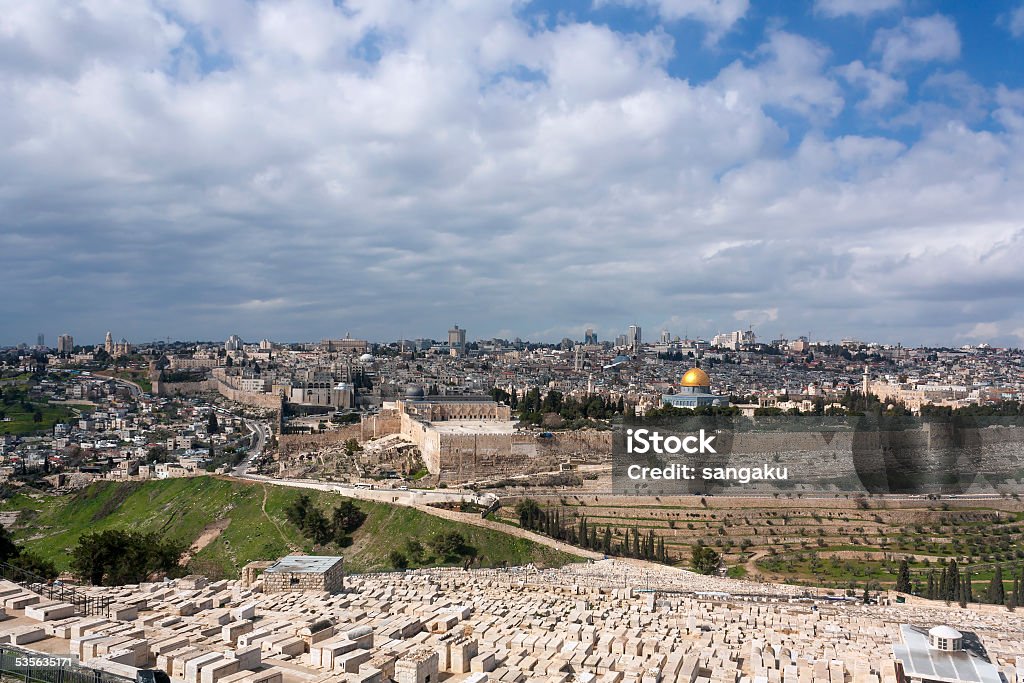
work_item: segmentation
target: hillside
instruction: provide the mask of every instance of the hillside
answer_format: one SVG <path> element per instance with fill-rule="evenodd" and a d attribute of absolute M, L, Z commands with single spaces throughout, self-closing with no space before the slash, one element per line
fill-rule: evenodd
<path fill-rule="evenodd" d="M 977 590 L 985 590 L 997 564 L 1001 566 L 1008 588 L 1024 561 L 1024 504 L 1012 497 L 981 500 L 945 500 L 838 497 L 830 499 L 701 497 L 697 496 L 650 498 L 580 495 L 537 497 L 545 511 L 556 512 L 567 527 L 574 528 L 582 516 L 601 538 L 608 527 L 612 547 L 623 544 L 626 531 L 663 540 L 669 555 L 679 566 L 689 566 L 692 546 L 700 542 L 720 553 L 733 576 L 838 588 L 862 587 L 867 582 L 887 588 L 894 585 L 899 561 L 906 556 L 914 582 L 924 586 L 931 571 L 941 572 L 940 563 L 953 559 L 971 571 Z M 503 521 L 517 525 L 515 497 L 504 499 L 498 514 Z"/>
<path fill-rule="evenodd" d="M 364 501 L 352 501 L 368 516 L 352 537 L 352 544 L 344 549 L 333 544 L 317 547 L 286 519 L 284 509 L 305 492 L 327 515 L 343 498 L 333 493 L 309 491 L 208 477 L 143 482 L 99 482 L 66 497 L 18 495 L 0 504 L 0 511 L 21 511 L 12 529 L 15 538 L 65 570 L 70 562 L 69 552 L 83 533 L 113 528 L 130 528 L 158 532 L 193 546 L 187 561 L 189 570 L 213 577 L 237 577 L 242 566 L 251 561 L 273 559 L 292 552 L 344 555 L 349 572 L 390 570 L 388 555 L 392 550 L 404 550 L 413 538 L 427 548 L 419 558 L 410 557 L 410 567 L 440 563 L 430 550 L 431 539 L 441 533 L 458 531 L 475 551 L 481 566 L 532 564 L 557 567 L 578 558 L 506 534 L 437 518 L 412 509 Z"/>

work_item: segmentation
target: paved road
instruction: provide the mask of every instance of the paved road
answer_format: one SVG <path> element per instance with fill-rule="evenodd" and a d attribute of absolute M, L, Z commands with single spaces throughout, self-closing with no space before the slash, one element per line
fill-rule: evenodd
<path fill-rule="evenodd" d="M 244 420 L 247 426 L 255 436 L 255 442 L 243 460 L 233 469 L 232 474 L 237 477 L 245 477 L 249 468 L 255 459 L 261 456 L 270 435 L 270 427 L 265 423 L 254 420 Z"/>
<path fill-rule="evenodd" d="M 97 377 L 104 377 L 128 388 L 133 399 L 137 399 L 144 393 L 141 386 L 131 381 L 116 377 L 96 374 Z"/>

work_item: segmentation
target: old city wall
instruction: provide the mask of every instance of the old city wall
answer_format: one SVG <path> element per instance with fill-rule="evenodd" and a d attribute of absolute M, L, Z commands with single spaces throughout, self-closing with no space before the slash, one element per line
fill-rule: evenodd
<path fill-rule="evenodd" d="M 247 392 L 232 387 L 223 381 L 215 378 L 212 382 L 216 384 L 215 388 L 221 395 L 233 401 L 246 405 L 274 410 L 281 410 L 283 403 L 283 397 L 276 394 Z"/>
<path fill-rule="evenodd" d="M 529 432 L 482 434 L 462 434 L 440 433 L 430 447 L 437 449 L 437 472 L 444 480 L 457 481 L 487 478 L 510 477 L 523 474 L 556 470 L 563 462 L 607 463 L 611 452 L 611 431 L 580 430 L 571 432 L 556 432 L 544 438 Z"/>
<path fill-rule="evenodd" d="M 1021 483 L 1012 481 L 1024 461 L 1024 427 L 1008 426 L 972 427 L 954 430 L 949 425 L 927 424 L 919 428 L 894 431 L 839 432 L 828 435 L 812 432 L 766 433 L 740 432 L 733 439 L 730 455 L 724 458 L 722 464 L 755 466 L 763 463 L 786 466 L 797 482 L 814 486 L 837 486 L 843 489 L 854 488 L 867 476 L 892 477 L 906 476 L 926 481 L 929 475 L 937 487 L 943 474 L 977 486 L 988 487 L 1002 483 L 1019 487 Z"/>
<path fill-rule="evenodd" d="M 440 455 L 440 439 L 437 431 L 429 428 L 428 424 L 418 421 L 405 413 L 401 413 L 399 420 L 399 428 L 401 433 L 415 444 L 420 452 L 427 470 L 432 474 L 438 474 L 441 468 Z"/>
<path fill-rule="evenodd" d="M 153 381 L 153 394 L 160 396 L 175 396 L 216 391 L 226 398 L 241 404 L 273 410 L 280 410 L 283 402 L 282 397 L 276 394 L 258 393 L 243 391 L 232 386 L 222 379 L 223 375 L 215 372 L 211 379 L 194 382 L 179 382 Z"/>
<path fill-rule="evenodd" d="M 456 434 L 444 433 L 439 435 L 439 473 L 442 479 L 459 481 L 503 474 L 513 474 L 529 471 L 530 459 L 528 455 L 514 456 L 512 450 L 512 433 Z"/>
<path fill-rule="evenodd" d="M 553 432 L 551 438 L 534 439 L 537 445 L 538 457 L 557 463 L 567 461 L 591 463 L 607 463 L 610 458 L 612 447 L 612 430 L 580 430 Z"/>
<path fill-rule="evenodd" d="M 401 429 L 401 420 L 397 413 L 389 410 L 375 415 L 363 416 L 359 424 L 348 425 L 327 432 L 310 434 L 282 434 L 279 438 L 279 453 L 283 456 L 320 448 L 330 445 L 343 443 L 352 439 L 362 442 L 388 435 L 398 433 Z"/>
<path fill-rule="evenodd" d="M 283 457 L 293 453 L 300 453 L 324 447 L 329 445 L 343 443 L 351 439 L 360 440 L 362 435 L 361 426 L 357 424 L 345 426 L 339 429 L 321 433 L 303 434 L 282 434 L 278 437 L 279 453 Z"/>
<path fill-rule="evenodd" d="M 376 414 L 362 417 L 360 424 L 360 440 L 365 441 L 400 432 L 402 428 L 402 421 L 397 411 L 390 410 L 386 410 Z"/>
<path fill-rule="evenodd" d="M 207 380 L 195 382 L 162 382 L 158 380 L 152 383 L 153 390 L 153 394 L 159 396 L 166 397 L 217 391 L 217 382 L 214 380 Z"/>

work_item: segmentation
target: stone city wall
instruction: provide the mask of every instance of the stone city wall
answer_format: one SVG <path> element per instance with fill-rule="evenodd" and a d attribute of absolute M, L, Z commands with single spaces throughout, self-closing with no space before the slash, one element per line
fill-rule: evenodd
<path fill-rule="evenodd" d="M 395 411 L 385 411 L 374 415 L 363 416 L 359 424 L 347 425 L 327 432 L 310 434 L 284 434 L 279 437 L 279 451 L 282 456 L 316 449 L 335 444 L 340 444 L 352 439 L 362 442 L 401 432 L 401 420 Z"/>
<path fill-rule="evenodd" d="M 278 437 L 279 453 L 283 456 L 293 453 L 299 453 L 317 449 L 329 445 L 343 443 L 351 439 L 361 440 L 362 433 L 360 424 L 353 424 L 323 433 L 301 434 L 282 434 Z"/>
<path fill-rule="evenodd" d="M 217 391 L 217 384 L 215 380 L 207 380 L 195 382 L 169 382 L 156 380 L 152 382 L 152 393 L 157 396 L 167 397 L 201 393 Z"/>
<path fill-rule="evenodd" d="M 222 396 L 239 403 L 246 405 L 280 411 L 283 407 L 284 399 L 279 395 L 271 393 L 257 393 L 244 391 L 233 387 L 219 379 L 215 379 L 216 389 Z"/>

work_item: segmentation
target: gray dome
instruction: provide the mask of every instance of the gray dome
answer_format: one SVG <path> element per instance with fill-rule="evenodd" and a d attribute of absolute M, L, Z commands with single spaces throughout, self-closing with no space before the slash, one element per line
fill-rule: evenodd
<path fill-rule="evenodd" d="M 405 394 L 404 394 L 406 398 L 421 398 L 425 396 L 424 391 L 422 387 L 417 385 L 408 385 L 405 390 Z"/>

